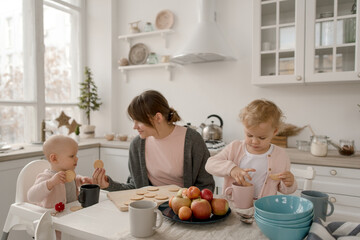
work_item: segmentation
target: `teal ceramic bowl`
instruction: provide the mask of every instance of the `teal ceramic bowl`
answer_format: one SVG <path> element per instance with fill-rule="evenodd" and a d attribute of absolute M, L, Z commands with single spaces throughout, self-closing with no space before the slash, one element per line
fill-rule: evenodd
<path fill-rule="evenodd" d="M 274 220 L 297 220 L 305 217 L 311 214 L 313 210 L 313 203 L 306 199 L 301 197 L 289 195 L 273 195 L 271 196 L 267 196 L 259 199 L 255 201 L 254 206 L 256 212 L 263 217 L 267 219 Z"/>
<path fill-rule="evenodd" d="M 301 228 L 289 228 L 271 225 L 255 217 L 255 219 L 256 223 L 261 230 L 263 234 L 269 238 L 271 240 L 290 240 L 288 239 L 295 240 L 302 240 L 308 233 L 310 229 L 310 226 Z"/>
<path fill-rule="evenodd" d="M 262 217 L 255 212 L 254 217 L 260 221 L 262 221 L 267 224 L 281 227 L 288 228 L 300 228 L 307 227 L 311 225 L 313 220 L 313 213 L 308 216 L 310 217 L 306 217 L 307 220 L 300 222 L 295 222 L 295 223 L 291 220 L 287 221 L 284 221 L 270 220 Z"/>

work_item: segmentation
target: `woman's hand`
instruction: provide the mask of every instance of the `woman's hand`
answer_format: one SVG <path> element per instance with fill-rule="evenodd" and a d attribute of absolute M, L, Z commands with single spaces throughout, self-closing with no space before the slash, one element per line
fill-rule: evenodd
<path fill-rule="evenodd" d="M 66 181 L 66 175 L 65 171 L 60 171 L 58 172 L 47 181 L 47 186 L 48 190 L 52 190 L 54 187 L 55 186 L 61 183 L 65 183 Z"/>
<path fill-rule="evenodd" d="M 291 187 L 294 183 L 294 176 L 290 171 L 286 171 L 284 172 L 279 174 L 279 177 L 283 183 L 284 183 L 286 187 Z"/>
<path fill-rule="evenodd" d="M 251 176 L 247 173 L 250 172 L 255 172 L 256 170 L 252 168 L 249 168 L 243 169 L 236 166 L 231 170 L 230 175 L 233 179 L 234 178 L 237 183 L 243 186 L 248 186 L 250 183 L 246 181 L 245 177 L 246 178 L 250 181 L 251 180 L 252 180 Z"/>
<path fill-rule="evenodd" d="M 92 178 L 93 185 L 94 184 L 98 184 L 102 190 L 103 189 L 109 187 L 109 183 L 107 178 L 105 174 L 105 169 L 103 168 L 96 168 L 94 172 Z"/>

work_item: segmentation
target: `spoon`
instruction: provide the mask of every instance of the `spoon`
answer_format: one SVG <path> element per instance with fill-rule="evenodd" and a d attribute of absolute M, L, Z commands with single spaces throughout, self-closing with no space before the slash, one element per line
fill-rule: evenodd
<path fill-rule="evenodd" d="M 247 224 L 252 224 L 254 222 L 254 218 L 253 217 L 249 218 L 242 218 L 241 216 L 240 221 Z"/>
<path fill-rule="evenodd" d="M 237 214 L 241 217 L 245 219 L 249 219 L 253 218 L 253 214 L 246 214 L 237 212 Z"/>

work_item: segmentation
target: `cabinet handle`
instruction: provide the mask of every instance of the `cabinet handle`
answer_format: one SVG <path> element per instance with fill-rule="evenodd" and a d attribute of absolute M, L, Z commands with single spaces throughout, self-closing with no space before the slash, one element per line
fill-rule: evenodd
<path fill-rule="evenodd" d="M 330 171 L 330 174 L 334 176 L 337 175 L 337 171 L 333 169 L 333 170 Z"/>
<path fill-rule="evenodd" d="M 302 79 L 302 78 L 299 74 L 296 78 L 297 81 L 301 81 Z"/>
<path fill-rule="evenodd" d="M 336 198 L 334 197 L 330 197 L 329 201 L 330 199 L 330 202 L 335 203 L 336 202 Z"/>

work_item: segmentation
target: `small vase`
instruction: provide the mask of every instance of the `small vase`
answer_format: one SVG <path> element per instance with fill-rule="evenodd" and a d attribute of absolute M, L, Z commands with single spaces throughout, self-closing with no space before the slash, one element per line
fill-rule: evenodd
<path fill-rule="evenodd" d="M 95 126 L 93 125 L 84 125 L 80 127 L 82 128 L 81 131 L 83 133 L 83 137 L 86 138 L 94 138 L 95 136 Z"/>
<path fill-rule="evenodd" d="M 153 52 L 151 52 L 148 57 L 147 60 L 147 64 L 156 64 L 158 63 L 158 59 L 156 54 Z"/>
<path fill-rule="evenodd" d="M 154 30 L 153 26 L 152 26 L 151 22 L 147 22 L 144 28 L 145 33 L 146 32 L 150 32 Z"/>

